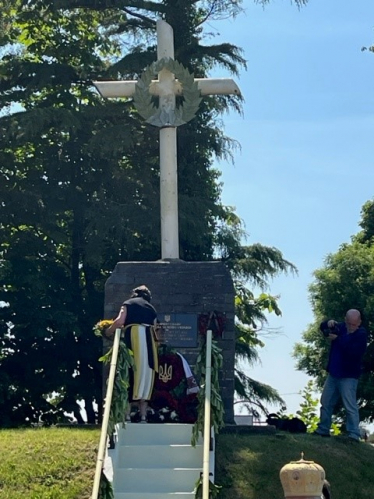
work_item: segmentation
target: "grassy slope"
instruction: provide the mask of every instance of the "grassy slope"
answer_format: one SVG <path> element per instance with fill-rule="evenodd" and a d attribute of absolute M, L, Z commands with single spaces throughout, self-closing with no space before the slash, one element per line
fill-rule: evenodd
<path fill-rule="evenodd" d="M 50 429 L 0 430 L 0 499 L 88 499 L 91 493 L 96 460 L 96 451 L 99 440 L 99 430 L 84 430 L 61 428 Z"/>
<path fill-rule="evenodd" d="M 276 435 L 229 435 L 223 434 L 218 436 L 216 463 L 216 482 L 223 486 L 218 499 L 284 499 L 278 473 L 283 465 L 290 461 L 299 459 L 302 450 L 305 454 L 305 459 L 313 460 L 323 466 L 331 483 L 333 499 L 374 499 L 374 447 L 366 444 L 356 444 L 341 441 L 337 438 L 326 439 L 305 435 L 280 434 Z M 32 430 L 0 430 L 0 499 L 88 499 L 91 492 L 100 430 L 51 428 Z"/>
<path fill-rule="evenodd" d="M 304 459 L 313 461 L 321 465 L 325 470 L 327 479 L 331 482 L 332 499 L 374 499 L 374 447 L 368 444 L 349 442 L 337 437 L 328 439 L 309 435 L 294 435 L 283 432 L 275 435 L 218 435 L 216 466 L 216 482 L 223 486 L 218 499 L 280 499 L 284 497 L 279 478 L 279 472 L 286 463 L 299 460 L 302 450 L 304 454 Z"/>

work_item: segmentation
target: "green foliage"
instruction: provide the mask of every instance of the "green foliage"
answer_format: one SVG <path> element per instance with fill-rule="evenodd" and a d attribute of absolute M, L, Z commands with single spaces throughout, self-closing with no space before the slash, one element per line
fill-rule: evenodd
<path fill-rule="evenodd" d="M 329 344 L 319 331 L 319 325 L 322 320 L 332 318 L 343 321 L 347 309 L 356 308 L 362 311 L 364 325 L 368 331 L 368 348 L 364 359 L 363 374 L 359 381 L 358 392 L 358 400 L 360 407 L 360 415 L 362 420 L 374 421 L 374 345 L 373 341 L 374 321 L 374 271 L 373 220 L 374 212 L 372 200 L 364 205 L 360 224 L 362 231 L 352 238 L 352 242 L 348 244 L 343 244 L 335 254 L 330 254 L 326 259 L 324 267 L 314 272 L 315 280 L 310 287 L 311 300 L 315 317 L 315 321 L 303 335 L 304 342 L 296 345 L 294 351 L 294 355 L 297 360 L 298 369 L 303 370 L 315 378 L 319 389 L 323 386 L 329 348 Z"/>
<path fill-rule="evenodd" d="M 216 434 L 224 425 L 224 409 L 222 399 L 220 394 L 219 379 L 219 373 L 223 363 L 222 351 L 218 345 L 216 340 L 212 339 L 211 358 L 211 373 L 210 416 L 211 426 Z M 203 436 L 204 432 L 206 384 L 206 336 L 200 338 L 200 351 L 196 363 L 196 372 L 200 379 L 200 389 L 198 395 L 198 415 L 197 420 L 194 425 L 192 431 L 191 445 L 196 447 L 199 437 L 199 433 Z"/>
<path fill-rule="evenodd" d="M 318 409 L 319 405 L 319 400 L 313 397 L 314 385 L 314 381 L 308 381 L 307 385 L 301 393 L 303 401 L 300 404 L 300 409 L 296 413 L 299 418 L 306 424 L 308 433 L 313 433 L 317 429 L 317 425 L 319 421 Z"/>
<path fill-rule="evenodd" d="M 313 433 L 317 428 L 319 420 L 319 399 L 314 397 L 315 388 L 315 381 L 309 380 L 306 387 L 305 387 L 301 393 L 303 400 L 300 404 L 300 409 L 296 413 L 299 418 L 306 424 L 308 433 Z M 336 436 L 341 434 L 341 427 L 342 425 L 336 417 L 333 417 L 333 422 L 331 426 L 331 431 L 332 435 Z"/>
<path fill-rule="evenodd" d="M 120 341 L 119 346 L 115 377 L 114 382 L 110 412 L 107 431 L 108 437 L 113 434 L 116 424 L 125 422 L 125 416 L 129 403 L 128 397 L 129 379 L 129 368 L 135 369 L 135 367 L 132 350 L 128 349 L 124 342 Z M 99 359 L 102 362 L 109 365 L 112 360 L 113 346 L 106 354 Z"/>
<path fill-rule="evenodd" d="M 100 479 L 100 484 L 99 488 L 98 499 L 114 499 L 114 493 L 112 484 L 108 479 L 103 471 L 102 471 Z"/>
<path fill-rule="evenodd" d="M 195 499 L 203 499 L 203 476 L 202 473 L 200 477 L 195 484 L 195 488 L 194 491 L 195 495 Z M 220 490 L 222 487 L 217 485 L 210 480 L 209 481 L 209 499 L 215 499 L 218 497 Z"/>

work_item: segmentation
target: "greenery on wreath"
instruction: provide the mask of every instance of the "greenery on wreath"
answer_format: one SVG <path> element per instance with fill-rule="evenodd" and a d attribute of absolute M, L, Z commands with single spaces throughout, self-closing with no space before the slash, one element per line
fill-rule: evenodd
<path fill-rule="evenodd" d="M 222 351 L 216 340 L 212 339 L 211 364 L 211 425 L 217 434 L 224 425 L 224 411 L 223 402 L 220 393 L 219 380 L 218 376 L 223 364 L 223 360 Z M 206 367 L 206 336 L 200 336 L 200 351 L 197 359 L 196 368 L 197 375 L 200 376 L 200 390 L 198 394 L 198 416 L 192 431 L 191 445 L 196 446 L 200 432 L 203 436 L 204 426 L 205 387 Z"/>
<path fill-rule="evenodd" d="M 170 58 L 164 58 L 154 62 L 145 70 L 136 84 L 134 96 L 134 104 L 139 113 L 149 124 L 160 127 L 167 126 L 179 126 L 184 124 L 191 120 L 195 115 L 201 102 L 200 91 L 197 84 L 194 80 L 194 75 L 189 73 L 188 69 L 178 62 Z M 174 74 L 181 84 L 183 89 L 183 103 L 178 107 L 167 111 L 161 107 L 157 108 L 154 104 L 154 99 L 149 90 L 149 87 L 155 74 L 163 69 L 167 69 Z"/>

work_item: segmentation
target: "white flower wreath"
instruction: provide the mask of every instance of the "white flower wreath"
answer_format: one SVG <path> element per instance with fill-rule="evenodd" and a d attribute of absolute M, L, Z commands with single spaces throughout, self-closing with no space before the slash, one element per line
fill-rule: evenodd
<path fill-rule="evenodd" d="M 140 115 L 150 124 L 159 127 L 173 126 L 174 127 L 182 125 L 191 120 L 195 115 L 199 107 L 201 100 L 200 91 L 197 84 L 194 80 L 194 75 L 189 72 L 181 63 L 170 58 L 163 58 L 147 67 L 136 84 L 134 96 L 134 104 Z M 150 94 L 149 87 L 155 74 L 165 68 L 172 72 L 182 85 L 183 91 L 183 102 L 179 107 L 169 111 L 164 109 L 155 107 L 152 100 L 152 95 Z"/>

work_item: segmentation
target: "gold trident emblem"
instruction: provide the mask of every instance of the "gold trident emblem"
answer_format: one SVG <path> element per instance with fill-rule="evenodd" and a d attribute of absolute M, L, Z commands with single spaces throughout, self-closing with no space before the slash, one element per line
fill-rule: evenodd
<path fill-rule="evenodd" d="M 159 379 L 165 383 L 166 383 L 172 379 L 172 365 L 169 366 L 169 368 L 165 362 L 164 367 L 161 364 L 159 367 Z"/>

